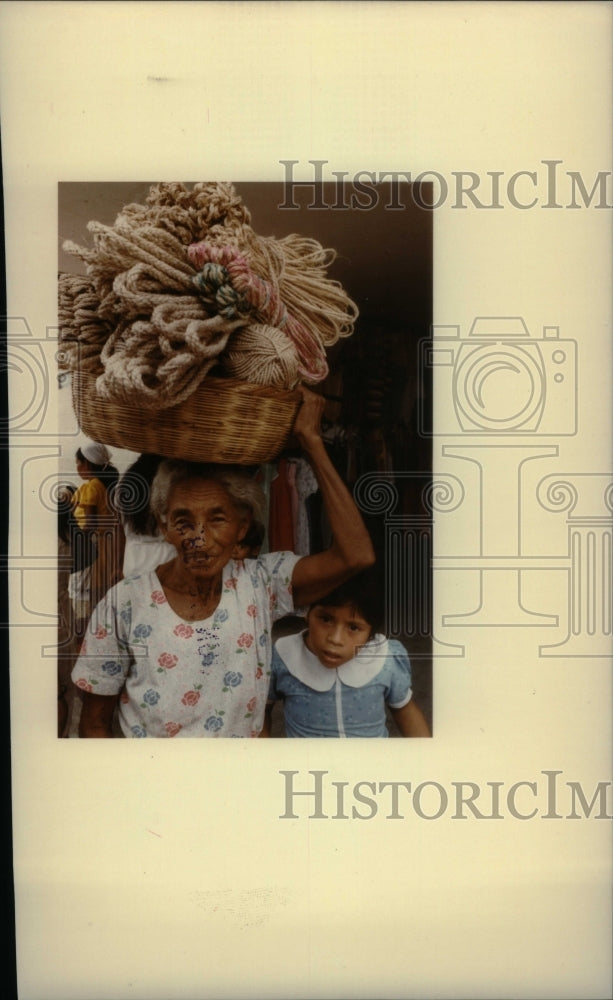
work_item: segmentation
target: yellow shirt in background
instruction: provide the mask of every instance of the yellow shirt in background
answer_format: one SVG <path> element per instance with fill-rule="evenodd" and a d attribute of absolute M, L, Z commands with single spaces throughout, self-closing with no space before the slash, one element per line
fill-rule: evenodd
<path fill-rule="evenodd" d="M 95 477 L 82 483 L 77 489 L 74 495 L 74 504 L 73 513 L 78 525 L 82 529 L 86 528 L 87 514 L 86 508 L 94 508 L 97 518 L 110 516 L 111 512 L 108 507 L 106 490 L 102 482 Z"/>

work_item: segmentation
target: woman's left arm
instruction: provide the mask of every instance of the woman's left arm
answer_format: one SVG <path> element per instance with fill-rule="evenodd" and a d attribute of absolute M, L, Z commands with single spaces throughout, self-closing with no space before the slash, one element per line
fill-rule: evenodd
<path fill-rule="evenodd" d="M 359 571 L 367 568 L 375 562 L 375 555 L 371 540 L 360 514 L 349 492 L 336 471 L 327 453 L 320 431 L 320 421 L 325 403 L 323 398 L 303 388 L 303 401 L 294 425 L 294 431 L 309 460 L 319 485 L 333 538 L 330 548 L 323 552 L 303 557 L 295 566 L 292 578 L 294 605 L 298 607 L 306 606 L 317 600 Z"/>

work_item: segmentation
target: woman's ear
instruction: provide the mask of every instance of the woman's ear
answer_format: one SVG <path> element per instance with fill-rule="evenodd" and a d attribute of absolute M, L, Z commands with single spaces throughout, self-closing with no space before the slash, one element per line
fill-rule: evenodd
<path fill-rule="evenodd" d="M 252 515 L 249 511 L 249 513 L 245 513 L 240 516 L 239 528 L 237 536 L 237 543 L 242 542 L 250 527 L 252 522 Z"/>
<path fill-rule="evenodd" d="M 250 518 L 243 517 L 240 521 L 240 524 L 237 536 L 232 555 L 232 559 L 240 560 L 244 559 L 248 554 L 248 546 L 242 544 L 250 525 Z"/>

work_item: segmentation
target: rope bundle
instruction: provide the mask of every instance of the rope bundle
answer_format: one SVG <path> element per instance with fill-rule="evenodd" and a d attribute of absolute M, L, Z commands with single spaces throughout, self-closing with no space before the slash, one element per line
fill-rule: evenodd
<path fill-rule="evenodd" d="M 293 235 L 281 240 L 260 237 L 251 229 L 249 212 L 229 183 L 201 183 L 189 190 L 180 182 L 153 185 L 144 205 L 124 206 L 113 226 L 89 222 L 94 244 L 90 250 L 67 241 L 63 248 L 86 262 L 86 276 L 60 275 L 59 316 L 62 367 L 97 373 L 96 389 L 101 398 L 161 409 L 180 403 L 195 391 L 213 366 L 250 381 L 291 389 L 302 379 L 316 383 L 328 374 L 324 348 L 351 334 L 358 310 L 338 283 L 327 278 L 326 271 L 334 256 L 315 241 Z"/>
<path fill-rule="evenodd" d="M 320 339 L 289 314 L 280 298 L 278 287 L 257 277 L 251 270 L 245 257 L 232 247 L 217 247 L 205 241 L 188 247 L 188 258 L 201 270 L 194 280 L 201 293 L 210 300 L 213 296 L 221 312 L 234 318 L 239 312 L 255 312 L 257 318 L 282 331 L 294 345 L 301 361 L 299 372 L 307 379 L 318 381 L 326 375 L 328 371 L 324 350 Z"/>
<path fill-rule="evenodd" d="M 221 368 L 227 376 L 240 379 L 257 384 L 283 388 L 296 385 L 299 380 L 299 358 L 291 341 L 277 327 L 255 324 L 235 333 L 228 347 L 220 359 Z"/>

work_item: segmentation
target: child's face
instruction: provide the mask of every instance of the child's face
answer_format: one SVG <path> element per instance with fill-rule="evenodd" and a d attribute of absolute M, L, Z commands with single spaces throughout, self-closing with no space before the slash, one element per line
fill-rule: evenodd
<path fill-rule="evenodd" d="M 307 617 L 308 631 L 305 637 L 306 645 L 324 666 L 332 669 L 340 666 L 355 656 L 358 648 L 366 643 L 371 635 L 371 627 L 355 609 L 348 605 L 338 607 L 315 605 L 309 612 Z"/>

